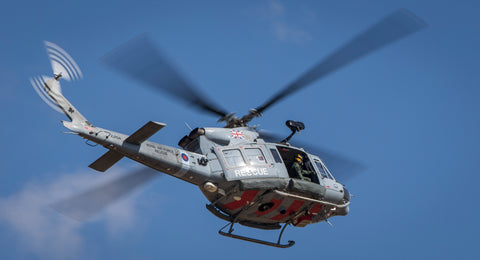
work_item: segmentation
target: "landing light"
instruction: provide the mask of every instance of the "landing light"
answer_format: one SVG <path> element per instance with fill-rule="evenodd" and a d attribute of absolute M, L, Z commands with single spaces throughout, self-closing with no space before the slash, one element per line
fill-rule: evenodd
<path fill-rule="evenodd" d="M 217 191 L 218 187 L 214 184 L 211 182 L 206 182 L 204 185 L 204 189 L 208 191 L 208 192 L 212 192 L 212 193 Z"/>

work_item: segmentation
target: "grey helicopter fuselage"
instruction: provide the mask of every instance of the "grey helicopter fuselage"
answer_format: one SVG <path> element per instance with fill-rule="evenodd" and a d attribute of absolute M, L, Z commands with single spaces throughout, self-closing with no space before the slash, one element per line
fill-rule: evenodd
<path fill-rule="evenodd" d="M 73 122 L 63 121 L 63 125 L 77 135 L 103 146 L 110 150 L 89 166 L 99 171 L 105 171 L 121 159 L 126 157 L 159 171 L 196 185 L 211 203 L 207 207 L 214 215 L 230 222 L 263 229 L 279 229 L 281 223 L 287 223 L 302 227 L 308 224 L 326 220 L 331 216 L 347 214 L 350 197 L 348 191 L 334 179 L 320 158 L 285 143 L 269 143 L 260 138 L 259 134 L 255 129 L 248 127 L 226 128 L 197 128 L 180 140 L 179 145 L 182 149 L 156 143 L 146 140 L 166 125 L 151 121 L 130 136 L 94 126 L 86 120 L 62 94 L 58 79 L 53 78 L 45 82 L 46 92 Z M 302 180 L 291 168 L 294 158 L 298 154 L 305 156 L 305 167 L 313 174 L 310 182 Z"/>
<path fill-rule="evenodd" d="M 105 171 L 124 156 L 154 169 L 198 186 L 211 203 L 208 209 L 218 217 L 229 221 L 235 215 L 237 222 L 248 226 L 265 229 L 280 229 L 279 223 L 290 223 L 300 226 L 321 221 L 335 215 L 346 215 L 348 211 L 348 192 L 340 183 L 336 182 L 319 157 L 307 153 L 303 150 L 284 144 L 264 142 L 256 131 L 247 127 L 231 128 L 199 128 L 192 131 L 183 150 L 145 140 L 128 140 L 130 136 L 90 125 L 80 125 L 69 122 L 63 122 L 64 126 L 80 136 L 103 146 L 109 150 L 108 155 L 94 162 L 90 167 L 100 171 Z M 318 176 L 310 182 L 302 180 L 288 167 L 296 154 L 307 155 L 306 166 Z M 145 126 L 157 125 L 160 129 L 164 124 L 149 121 Z"/>

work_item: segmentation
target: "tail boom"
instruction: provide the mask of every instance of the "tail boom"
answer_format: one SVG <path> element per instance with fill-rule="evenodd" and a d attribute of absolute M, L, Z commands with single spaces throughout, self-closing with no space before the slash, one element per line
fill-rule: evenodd
<path fill-rule="evenodd" d="M 215 179 L 210 170 L 210 166 L 198 164 L 198 160 L 206 159 L 204 155 L 191 152 L 145 140 L 146 137 L 152 135 L 157 131 L 166 125 L 165 124 L 151 121 L 130 136 L 98 127 L 83 126 L 69 122 L 63 122 L 65 127 L 82 137 L 103 146 L 109 150 L 102 156 L 90 165 L 90 168 L 103 172 L 112 166 L 122 158 L 126 157 L 152 168 L 172 176 L 186 181 L 199 186 L 207 180 Z"/>

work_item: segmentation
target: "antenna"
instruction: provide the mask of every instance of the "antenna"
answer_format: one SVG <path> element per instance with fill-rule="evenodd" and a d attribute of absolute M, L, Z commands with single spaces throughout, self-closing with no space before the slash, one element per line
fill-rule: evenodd
<path fill-rule="evenodd" d="M 187 128 L 189 128 L 190 132 L 191 131 L 194 129 L 192 128 L 191 127 L 186 121 L 184 122 Z"/>

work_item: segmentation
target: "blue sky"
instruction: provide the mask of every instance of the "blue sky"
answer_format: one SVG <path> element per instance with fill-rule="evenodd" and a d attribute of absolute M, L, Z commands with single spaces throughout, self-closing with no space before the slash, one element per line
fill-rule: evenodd
<path fill-rule="evenodd" d="M 480 43 L 478 5 L 477 1 L 405 1 L 401 4 L 388 1 L 270 1 L 217 1 L 113 1 L 109 3 L 94 1 L 12 1 L 4 3 L 0 11 L 0 74 L 0 115 L 2 143 L 0 154 L 0 258 L 140 259 L 177 258 L 181 259 L 206 257 L 236 259 L 268 257 L 272 259 L 315 258 L 355 259 L 360 258 L 378 259 L 477 258 L 478 208 L 474 198 L 479 179 L 476 158 L 479 154 L 479 75 Z M 348 182 L 347 186 L 354 195 L 349 216 L 330 219 L 334 227 L 321 223 L 301 228 L 286 228 L 284 239 L 298 242 L 291 249 L 281 250 L 221 237 L 216 232 L 225 222 L 210 214 L 204 206 L 207 201 L 196 187 L 168 176 L 162 176 L 86 223 L 78 223 L 52 211 L 47 205 L 70 194 L 114 177 L 136 166 L 126 158 L 104 175 L 86 167 L 105 152 L 104 148 L 86 146 L 81 138 L 64 134 L 60 121 L 66 118 L 42 102 L 29 83 L 29 77 L 51 73 L 43 41 L 50 41 L 64 48 L 76 60 L 84 74 L 84 80 L 63 84 L 64 93 L 94 125 L 130 134 L 149 120 L 164 122 L 168 125 L 153 137 L 153 141 L 174 146 L 187 131 L 184 121 L 193 126 L 215 126 L 217 118 L 197 112 L 164 95 L 160 94 L 106 68 L 97 60 L 105 53 L 139 34 L 147 33 L 186 76 L 227 110 L 243 115 L 358 33 L 398 8 L 407 8 L 425 20 L 429 27 L 352 64 L 275 105 L 253 123 L 285 135 L 290 131 L 284 126 L 285 119 L 304 121 L 307 129 L 294 138 L 340 152 L 367 165 L 367 171 Z M 275 240 L 276 233 L 239 228 L 239 231 Z"/>

